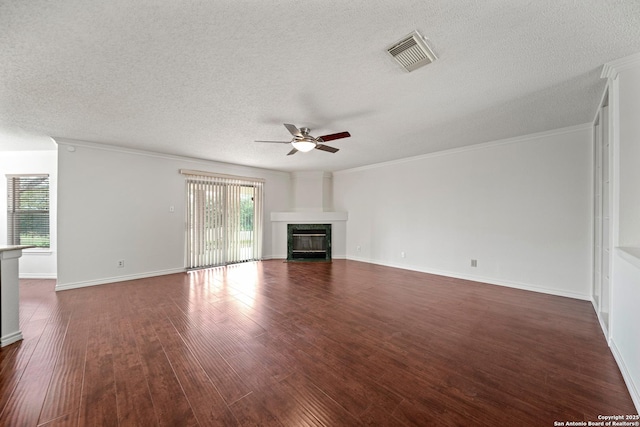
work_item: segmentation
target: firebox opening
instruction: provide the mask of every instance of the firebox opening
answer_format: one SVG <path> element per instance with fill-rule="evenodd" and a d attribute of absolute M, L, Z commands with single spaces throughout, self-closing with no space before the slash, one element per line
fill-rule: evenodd
<path fill-rule="evenodd" d="M 331 260 L 331 224 L 288 224 L 287 229 L 288 233 L 287 244 L 288 248 L 287 255 L 287 260 L 291 261 L 314 260 Z"/>

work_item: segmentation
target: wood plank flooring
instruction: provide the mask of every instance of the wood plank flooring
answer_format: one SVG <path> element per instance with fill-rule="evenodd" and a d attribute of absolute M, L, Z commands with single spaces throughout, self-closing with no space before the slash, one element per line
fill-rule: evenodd
<path fill-rule="evenodd" d="M 335 260 L 331 263 L 288 263 L 271 260 L 54 293 L 53 280 L 21 280 L 21 326 L 25 340 L 0 350 L 0 425 L 5 426 L 355 426 L 359 425 L 420 426 L 553 426 L 555 421 L 598 421 L 598 415 L 632 414 L 636 411 L 589 302 L 581 301 L 351 261 Z"/>

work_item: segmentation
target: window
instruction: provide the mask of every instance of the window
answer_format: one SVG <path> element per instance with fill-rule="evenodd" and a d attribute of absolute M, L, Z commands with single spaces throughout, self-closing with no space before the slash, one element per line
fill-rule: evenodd
<path fill-rule="evenodd" d="M 187 191 L 187 267 L 192 269 L 260 259 L 262 254 L 262 201 L 263 181 L 258 179 L 209 174 L 195 171 L 180 171 L 186 175 Z"/>
<path fill-rule="evenodd" d="M 7 205 L 8 233 L 7 244 L 12 245 L 30 245 L 42 248 L 50 248 L 49 199 L 49 175 L 7 175 L 7 187 L 8 201 Z"/>

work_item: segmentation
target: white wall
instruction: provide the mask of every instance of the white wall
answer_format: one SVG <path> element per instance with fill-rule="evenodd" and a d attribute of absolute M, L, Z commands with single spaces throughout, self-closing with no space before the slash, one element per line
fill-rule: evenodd
<path fill-rule="evenodd" d="M 0 184 L 0 244 L 7 244 L 7 191 L 6 174 L 49 174 L 50 182 L 50 249 L 28 249 L 23 251 L 23 255 L 19 261 L 19 272 L 21 278 L 56 278 L 57 250 L 57 234 L 56 230 L 57 216 L 57 154 L 55 150 L 38 150 L 36 151 L 0 151 L 0 173 L 2 180 Z"/>
<path fill-rule="evenodd" d="M 619 97 L 618 109 L 619 115 L 619 140 L 620 160 L 619 173 L 620 209 L 619 228 L 620 226 L 619 242 L 620 246 L 640 247 L 640 121 L 639 117 L 640 111 L 640 66 L 622 71 L 618 78 L 619 89 L 618 93 Z"/>
<path fill-rule="evenodd" d="M 585 125 L 511 140 L 497 142 L 379 165 L 334 173 L 334 204 L 337 211 L 348 211 L 347 234 L 347 257 L 353 259 L 585 299 L 590 299 L 592 243 L 592 142 L 590 126 Z M 476 269 L 470 266 L 471 258 L 479 261 Z"/>
<path fill-rule="evenodd" d="M 298 172 L 293 172 L 290 174 L 292 182 L 292 203 L 295 212 L 315 212 L 332 211 L 333 198 L 332 195 L 332 177 L 331 173 L 318 171 L 302 171 Z"/>
<path fill-rule="evenodd" d="M 609 75 L 610 103 L 614 132 L 614 157 L 612 175 L 614 181 L 613 220 L 613 243 L 615 247 L 611 266 L 610 343 L 638 411 L 640 410 L 640 230 L 640 53 L 612 63 L 612 71 Z"/>
<path fill-rule="evenodd" d="M 622 372 L 637 409 L 640 412 L 640 309 L 640 260 L 636 255 L 635 259 L 630 258 L 626 253 L 616 250 L 613 255 L 611 316 L 610 345 Z"/>
<path fill-rule="evenodd" d="M 191 169 L 265 179 L 264 242 L 264 256 L 268 258 L 271 245 L 270 212 L 289 210 L 289 174 L 233 165 L 120 149 L 86 142 L 58 140 L 59 145 L 58 168 L 59 193 L 58 198 L 58 290 L 183 271 L 185 264 L 185 179 L 178 169 Z M 125 260 L 125 268 L 117 268 L 117 260 Z M 174 206 L 175 212 L 170 212 L 170 206 Z"/>

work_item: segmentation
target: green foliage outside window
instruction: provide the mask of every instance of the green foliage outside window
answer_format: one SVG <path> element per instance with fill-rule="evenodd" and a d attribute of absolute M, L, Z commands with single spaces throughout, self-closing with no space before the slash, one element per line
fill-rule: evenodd
<path fill-rule="evenodd" d="M 8 192 L 7 216 L 8 224 L 8 245 L 28 245 L 43 248 L 50 248 L 49 197 L 49 176 L 7 176 Z"/>

